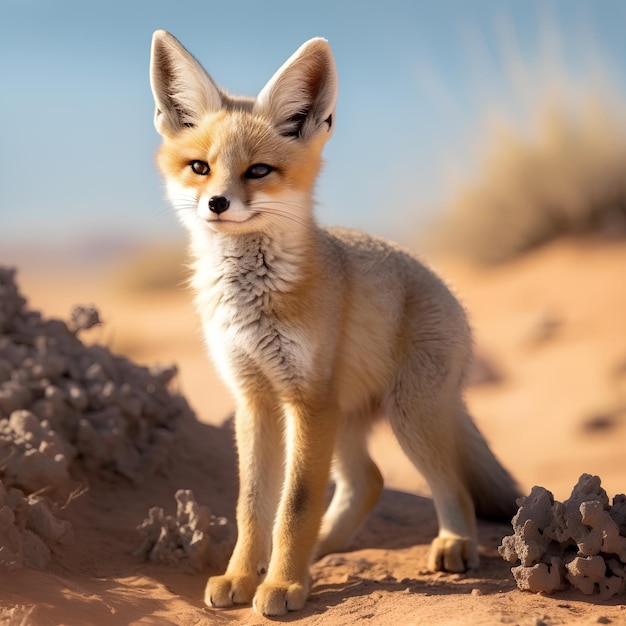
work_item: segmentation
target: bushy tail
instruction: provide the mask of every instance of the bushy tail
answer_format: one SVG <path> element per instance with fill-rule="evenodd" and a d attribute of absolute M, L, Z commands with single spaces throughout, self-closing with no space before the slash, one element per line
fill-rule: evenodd
<path fill-rule="evenodd" d="M 463 475 L 474 502 L 476 514 L 479 518 L 494 521 L 510 521 L 518 509 L 516 501 L 521 494 L 515 481 L 509 473 L 499 462 L 467 412 L 463 411 L 461 418 L 461 426 L 462 438 L 460 446 L 461 450 Z"/>

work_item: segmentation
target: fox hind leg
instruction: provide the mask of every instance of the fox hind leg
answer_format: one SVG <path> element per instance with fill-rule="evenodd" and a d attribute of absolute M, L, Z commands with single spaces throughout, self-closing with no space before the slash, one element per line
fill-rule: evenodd
<path fill-rule="evenodd" d="M 439 534 L 432 543 L 428 561 L 428 569 L 460 572 L 478 567 L 475 511 L 471 495 L 464 481 L 455 413 L 458 393 L 453 389 L 449 393 L 434 394 L 432 390 L 420 397 L 415 394 L 415 382 L 398 386 L 389 402 L 388 411 L 392 428 L 403 450 L 424 477 L 431 488 L 439 525 Z"/>
<path fill-rule="evenodd" d="M 337 437 L 332 467 L 332 475 L 335 482 L 335 492 L 323 519 L 316 553 L 317 557 L 344 550 L 350 540 L 378 499 L 383 488 L 383 480 L 380 471 L 370 457 L 367 448 L 367 430 L 361 427 L 353 428 L 343 426 Z"/>

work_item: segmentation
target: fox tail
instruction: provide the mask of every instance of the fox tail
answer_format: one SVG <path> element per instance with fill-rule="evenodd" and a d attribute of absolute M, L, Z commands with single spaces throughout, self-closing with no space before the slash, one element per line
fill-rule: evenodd
<path fill-rule="evenodd" d="M 460 417 L 461 421 L 463 439 L 460 446 L 461 454 L 461 465 L 466 484 L 474 502 L 477 517 L 488 520 L 509 522 L 518 510 L 517 500 L 521 494 L 518 486 L 510 474 L 500 463 L 475 425 L 469 414 L 464 410 Z"/>

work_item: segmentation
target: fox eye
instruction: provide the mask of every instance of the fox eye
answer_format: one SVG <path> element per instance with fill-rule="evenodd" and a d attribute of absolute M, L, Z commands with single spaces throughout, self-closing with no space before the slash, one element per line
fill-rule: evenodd
<path fill-rule="evenodd" d="M 210 172 L 210 168 L 208 164 L 204 161 L 200 160 L 192 160 L 189 164 L 193 172 L 199 175 L 205 176 Z"/>
<path fill-rule="evenodd" d="M 272 172 L 274 168 L 266 164 L 261 163 L 255 164 L 249 167 L 245 173 L 244 176 L 249 179 L 257 179 L 262 178 L 266 176 Z"/>

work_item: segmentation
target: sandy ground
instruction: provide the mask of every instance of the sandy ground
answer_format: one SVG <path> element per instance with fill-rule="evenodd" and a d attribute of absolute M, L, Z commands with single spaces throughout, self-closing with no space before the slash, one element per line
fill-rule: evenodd
<path fill-rule="evenodd" d="M 161 506 L 172 512 L 176 489 L 192 488 L 199 502 L 210 507 L 215 514 L 234 518 L 236 483 L 231 429 L 227 419 L 234 405 L 205 356 L 190 296 L 186 291 L 129 293 L 108 276 L 62 273 L 24 265 L 18 277 L 22 292 L 46 315 L 66 318 L 73 303 L 97 303 L 106 326 L 92 331 L 92 338 L 145 363 L 177 361 L 181 370 L 178 384 L 198 414 L 170 472 L 136 487 L 122 480 L 112 483 L 77 475 L 89 487 L 85 494 L 71 502 L 63 513 L 73 524 L 77 541 L 44 571 L 26 569 L 2 575 L 0 586 L 0 624 L 179 624 L 268 624 L 248 607 L 225 611 L 209 610 L 201 602 L 208 571 L 192 576 L 164 566 L 141 563 L 129 553 L 140 543 L 135 527 L 145 518 L 149 507 Z M 564 500 L 582 472 L 600 475 L 609 496 L 626 491 L 626 242 L 562 241 L 500 267 L 481 269 L 450 262 L 433 263 L 467 305 L 475 331 L 477 352 L 492 374 L 478 375 L 467 393 L 469 406 L 490 443 L 526 492 L 539 483 Z M 481 569 L 470 576 L 424 573 L 428 545 L 437 531 L 434 510 L 424 481 L 403 457 L 386 427 L 379 427 L 372 439 L 372 451 L 385 476 L 387 489 L 348 553 L 329 555 L 313 566 L 313 590 L 305 610 L 278 620 L 313 625 L 365 623 L 374 625 L 405 624 L 626 624 L 624 597 L 605 602 L 572 591 L 546 596 L 517 591 L 507 563 L 498 556 L 497 547 L 511 526 L 480 523 Z"/>

